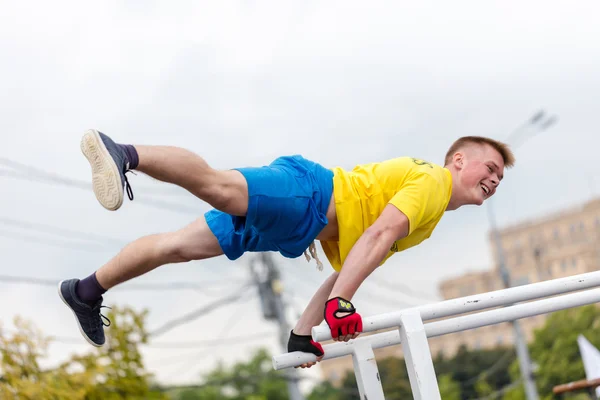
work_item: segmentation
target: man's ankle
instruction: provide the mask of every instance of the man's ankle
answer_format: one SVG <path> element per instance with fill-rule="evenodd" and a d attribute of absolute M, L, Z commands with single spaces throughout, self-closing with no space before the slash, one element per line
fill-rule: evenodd
<path fill-rule="evenodd" d="M 139 164 L 139 157 L 137 151 L 133 145 L 125 144 L 118 144 L 118 145 L 125 153 L 127 157 L 128 163 L 128 169 L 132 170 L 136 169 Z"/>
<path fill-rule="evenodd" d="M 76 290 L 77 295 L 80 299 L 80 300 L 89 305 L 95 304 L 102 296 L 106 291 L 98 282 L 95 271 L 93 274 L 81 280 L 77 283 Z"/>

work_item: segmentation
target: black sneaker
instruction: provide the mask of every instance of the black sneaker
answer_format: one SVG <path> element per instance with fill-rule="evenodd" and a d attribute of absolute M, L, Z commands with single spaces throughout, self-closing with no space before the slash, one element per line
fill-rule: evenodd
<path fill-rule="evenodd" d="M 81 150 L 90 164 L 92 171 L 92 179 L 94 194 L 102 206 L 109 210 L 114 211 L 122 206 L 124 195 L 124 187 L 126 188 L 129 199 L 133 201 L 133 193 L 125 175 L 129 168 L 129 163 L 125 152 L 114 141 L 104 134 L 96 130 L 89 130 L 84 133 L 81 142 Z"/>
<path fill-rule="evenodd" d="M 100 313 L 103 299 L 102 297 L 97 301 L 95 305 L 91 306 L 80 300 L 76 292 L 76 286 L 80 279 L 70 279 L 59 282 L 58 291 L 59 295 L 62 300 L 71 310 L 75 316 L 78 323 L 79 329 L 84 338 L 93 346 L 100 347 L 105 343 L 104 326 L 110 326 L 110 320 Z M 106 324 L 104 320 L 108 321 Z"/>

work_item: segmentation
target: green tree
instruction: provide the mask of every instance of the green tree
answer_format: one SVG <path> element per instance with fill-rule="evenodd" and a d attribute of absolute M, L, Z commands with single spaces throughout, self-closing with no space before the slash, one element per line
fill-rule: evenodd
<path fill-rule="evenodd" d="M 326 381 L 320 384 L 315 386 L 312 391 L 307 397 L 307 400 L 343 400 L 343 391 L 338 388 L 334 387 L 330 382 Z"/>
<path fill-rule="evenodd" d="M 133 399 L 167 399 L 166 395 L 151 388 L 150 375 L 145 371 L 138 345 L 146 342 L 147 336 L 144 330 L 144 319 L 147 312 L 137 313 L 126 307 L 122 309 L 115 308 L 108 315 L 112 322 L 110 337 L 105 346 L 91 351 L 83 355 L 76 355 L 54 368 L 44 369 L 40 367 L 41 360 L 47 356 L 47 348 L 51 338 L 45 336 L 30 323 L 20 318 L 15 318 L 16 333 L 9 335 L 0 328 L 0 353 L 2 357 L 0 361 L 0 398 L 21 399 L 55 399 L 90 400 L 105 399 L 110 400 Z"/>
<path fill-rule="evenodd" d="M 438 377 L 438 384 L 442 400 L 462 400 L 460 384 L 451 378 L 453 377 L 449 374 L 444 374 Z"/>
<path fill-rule="evenodd" d="M 273 371 L 271 355 L 264 349 L 258 349 L 249 361 L 236 363 L 228 369 L 220 363 L 213 371 L 204 376 L 204 383 L 195 389 L 188 389 L 172 395 L 178 400 L 284 400 L 288 400 L 287 382 L 285 378 L 285 371 Z"/>
<path fill-rule="evenodd" d="M 544 393 L 545 398 L 552 398 L 552 389 L 555 385 L 585 378 L 585 373 L 576 338 L 582 333 L 594 346 L 600 347 L 600 336 L 598 332 L 600 325 L 600 308 L 594 305 L 590 305 L 556 312 L 549 316 L 543 328 L 535 332 L 535 337 L 530 349 L 531 355 L 539 367 L 536 373 L 536 381 L 540 392 Z"/>
<path fill-rule="evenodd" d="M 509 372 L 509 367 L 512 361 L 516 357 L 513 350 L 501 348 L 484 350 L 469 350 L 463 344 L 452 358 L 446 359 L 442 356 L 438 357 L 434 360 L 435 370 L 438 375 L 448 374 L 453 380 L 459 384 L 463 398 L 477 398 L 481 396 L 489 394 L 506 386 L 512 381 Z"/>
<path fill-rule="evenodd" d="M 533 340 L 529 347 L 530 354 L 533 361 L 538 367 L 535 373 L 535 380 L 541 399 L 556 399 L 552 392 L 553 386 L 578 380 L 585 379 L 585 373 L 576 338 L 582 333 L 595 347 L 600 347 L 600 337 L 598 333 L 600 326 L 600 308 L 594 305 L 589 305 L 556 312 L 549 315 L 543 327 L 535 331 Z M 505 399 L 525 399 L 522 386 L 510 392 L 513 397 L 506 395 Z M 520 379 L 520 370 L 517 360 L 511 366 L 511 375 L 514 381 Z M 563 399 L 576 399 L 587 398 L 585 393 L 575 392 L 563 395 Z"/>

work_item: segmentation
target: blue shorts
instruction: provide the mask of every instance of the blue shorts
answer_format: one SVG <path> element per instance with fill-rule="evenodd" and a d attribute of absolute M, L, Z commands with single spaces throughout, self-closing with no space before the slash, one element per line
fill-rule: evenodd
<path fill-rule="evenodd" d="M 294 258 L 302 255 L 319 233 L 328 223 L 326 215 L 333 191 L 333 172 L 316 163 L 297 155 L 277 158 L 269 166 L 241 168 L 235 168 L 244 175 L 248 185 L 249 199 L 247 215 L 245 217 L 233 216 L 215 209 L 205 213 L 205 218 L 210 229 L 217 238 L 224 253 L 230 260 L 235 260 L 247 252 L 278 251 L 285 257 Z"/>

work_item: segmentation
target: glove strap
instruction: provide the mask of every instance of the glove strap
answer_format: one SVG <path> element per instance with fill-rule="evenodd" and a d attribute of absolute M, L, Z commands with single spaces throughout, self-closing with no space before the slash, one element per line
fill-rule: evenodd
<path fill-rule="evenodd" d="M 336 297 L 327 301 L 326 309 L 332 307 L 329 303 L 333 301 L 338 308 L 333 312 L 333 316 L 338 319 L 340 319 L 348 316 L 354 314 L 356 310 L 351 302 L 340 297 Z M 344 316 L 340 317 L 337 315 L 341 313 L 345 314 Z"/>

